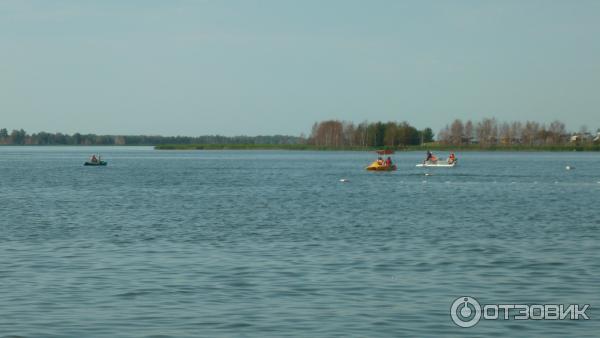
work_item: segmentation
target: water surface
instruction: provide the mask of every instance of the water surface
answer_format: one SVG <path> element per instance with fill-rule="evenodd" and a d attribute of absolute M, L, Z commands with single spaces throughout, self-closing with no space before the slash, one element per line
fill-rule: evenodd
<path fill-rule="evenodd" d="M 441 337 L 474 336 L 596 337 L 600 327 L 593 307 L 600 306 L 600 153 L 459 153 L 460 166 L 450 169 L 415 168 L 423 153 L 396 153 L 399 170 L 390 174 L 364 171 L 374 155 L 361 152 L 219 151 L 168 152 L 139 147 L 0 147 L 0 337 L 288 337 Z M 461 329 L 452 323 L 448 310 L 456 296 L 475 296 L 481 303 L 575 303 L 592 305 L 590 321 L 483 321 L 473 328 Z M 92 152 L 100 152 L 109 163 L 108 167 L 83 167 L 83 162 Z M 567 172 L 566 164 L 576 168 Z"/>

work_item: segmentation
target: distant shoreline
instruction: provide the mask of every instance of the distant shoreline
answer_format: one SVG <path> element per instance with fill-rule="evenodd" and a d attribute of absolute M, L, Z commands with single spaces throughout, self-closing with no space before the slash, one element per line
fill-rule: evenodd
<path fill-rule="evenodd" d="M 496 145 L 492 146 L 468 145 L 456 146 L 440 144 L 429 144 L 414 146 L 401 146 L 393 148 L 387 147 L 334 147 L 303 144 L 275 145 L 246 144 L 164 144 L 153 146 L 157 150 L 262 150 L 282 150 L 305 151 L 372 151 L 383 148 L 390 149 L 397 151 L 424 151 L 428 150 L 437 151 L 479 151 L 492 152 L 496 151 L 527 152 L 558 152 L 581 151 L 595 152 L 600 151 L 600 145 L 587 145 L 583 146 L 573 145 L 558 145 L 536 146 L 511 145 L 509 146 Z"/>
<path fill-rule="evenodd" d="M 24 144 L 0 144 L 0 148 L 5 147 L 105 147 L 151 147 L 156 150 L 169 151 L 221 150 L 275 150 L 298 151 L 360 151 L 369 152 L 381 149 L 391 149 L 398 152 L 409 151 L 455 151 L 468 152 L 472 151 L 489 152 L 600 152 L 600 145 L 587 145 L 583 146 L 573 145 L 520 146 L 503 146 L 499 145 L 491 146 L 467 145 L 458 146 L 435 144 L 418 145 L 390 147 L 365 147 L 357 146 L 351 147 L 347 146 L 337 147 L 309 145 L 307 144 L 162 144 L 156 145 L 150 144 L 100 145 L 84 145 L 60 144 L 46 145 Z"/>

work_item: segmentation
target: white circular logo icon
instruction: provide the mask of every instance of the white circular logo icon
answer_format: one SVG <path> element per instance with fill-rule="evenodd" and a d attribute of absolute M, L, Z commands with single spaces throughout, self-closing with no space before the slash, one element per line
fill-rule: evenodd
<path fill-rule="evenodd" d="M 478 301 L 472 297 L 464 296 L 458 298 L 453 302 L 450 310 L 452 319 L 455 324 L 461 327 L 465 328 L 472 327 L 478 323 L 481 318 L 482 312 L 481 307 Z"/>

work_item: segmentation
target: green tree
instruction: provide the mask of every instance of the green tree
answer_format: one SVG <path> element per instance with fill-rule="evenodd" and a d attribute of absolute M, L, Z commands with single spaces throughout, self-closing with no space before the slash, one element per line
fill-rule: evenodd
<path fill-rule="evenodd" d="M 434 134 L 431 128 L 427 127 L 421 131 L 421 134 L 422 142 L 425 143 L 433 142 L 434 138 Z"/>
<path fill-rule="evenodd" d="M 18 130 L 14 130 L 11 132 L 10 139 L 11 143 L 14 144 L 20 145 L 25 144 L 26 139 L 27 135 L 25 131 L 22 129 Z"/>
<path fill-rule="evenodd" d="M 8 132 L 6 128 L 2 128 L 1 130 L 0 128 L 0 144 L 5 144 L 9 142 L 9 137 Z"/>

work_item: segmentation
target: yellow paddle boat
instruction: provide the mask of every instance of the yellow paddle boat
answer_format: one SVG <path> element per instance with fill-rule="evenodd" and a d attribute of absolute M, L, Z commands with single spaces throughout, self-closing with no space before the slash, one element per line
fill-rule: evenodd
<path fill-rule="evenodd" d="M 376 150 L 377 154 L 380 155 L 377 160 L 376 160 L 369 165 L 366 169 L 366 170 L 371 171 L 393 171 L 397 170 L 397 166 L 396 165 L 392 163 L 391 157 L 388 156 L 385 160 L 380 156 L 384 155 L 388 155 L 393 154 L 393 150 Z"/>

